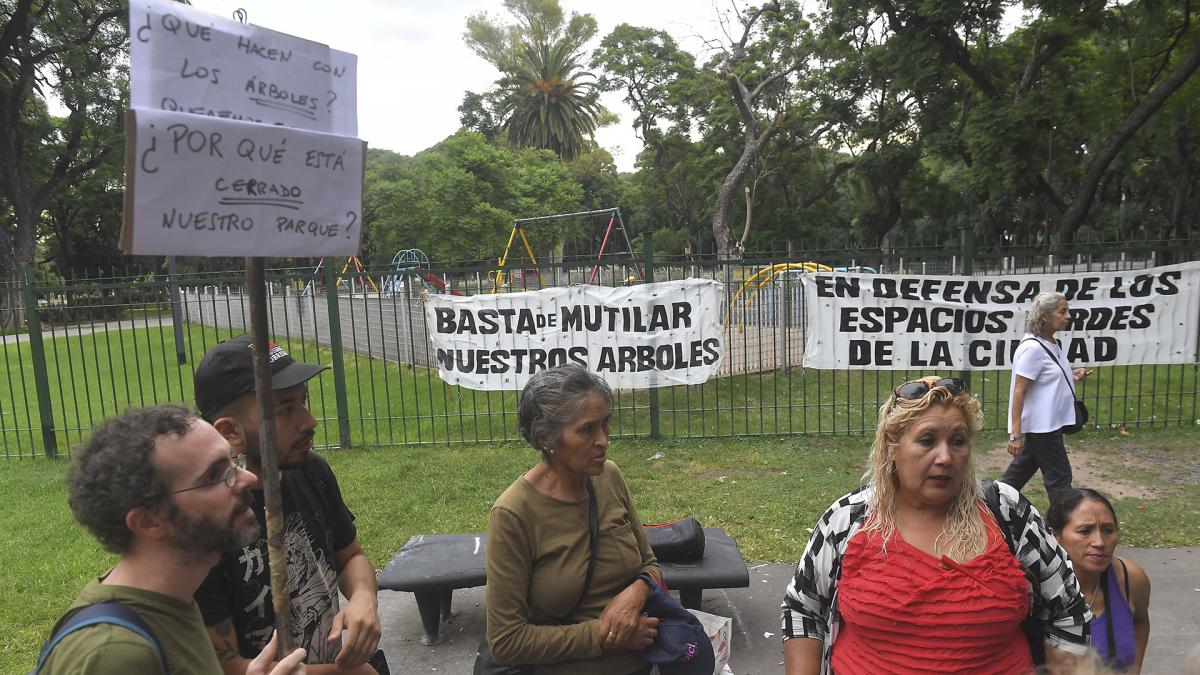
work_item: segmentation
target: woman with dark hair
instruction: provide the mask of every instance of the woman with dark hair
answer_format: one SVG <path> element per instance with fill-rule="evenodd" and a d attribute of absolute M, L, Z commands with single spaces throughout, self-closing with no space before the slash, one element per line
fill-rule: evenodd
<path fill-rule="evenodd" d="M 1065 490 L 1047 511 L 1046 522 L 1060 544 L 1069 554 L 1084 597 L 1088 599 L 1094 617 L 1091 622 L 1092 645 L 1106 665 L 1124 672 L 1140 673 L 1150 632 L 1148 609 L 1151 586 L 1146 572 L 1139 564 L 1113 555 L 1119 540 L 1118 521 L 1111 503 L 1100 493 L 1090 488 Z"/>
<path fill-rule="evenodd" d="M 1044 629 L 1047 665 L 1059 666 L 1086 652 L 1088 610 L 1066 558 L 1030 504 L 1013 488 L 996 482 L 985 491 L 977 479 L 972 459 L 972 439 L 983 423 L 979 403 L 957 379 L 928 377 L 899 385 L 882 407 L 864 479 L 868 483 L 837 500 L 818 521 L 781 605 L 786 674 L 908 672 L 1032 673 L 1033 657 L 1021 624 L 1030 614 L 1031 595 L 1038 599 L 1036 617 Z M 1021 542 L 1018 558 L 1009 547 L 1009 540 Z M 983 498 L 996 502 L 995 516 Z M 1031 590 L 1028 578 L 1040 580 Z"/>
<path fill-rule="evenodd" d="M 529 665 L 535 675 L 558 673 L 618 675 L 647 675 L 652 667 L 635 654 L 655 642 L 658 619 L 641 615 L 650 587 L 636 577 L 644 572 L 661 585 L 661 573 L 619 469 L 607 457 L 611 394 L 606 382 L 580 366 L 570 365 L 537 372 L 528 382 L 521 395 L 517 416 L 521 435 L 542 454 L 537 464 L 511 484 L 492 507 L 487 533 L 486 566 L 487 571 L 486 604 L 488 644 L 497 664 Z M 590 511 L 594 499 L 597 536 L 593 547 Z"/>
<path fill-rule="evenodd" d="M 1072 473 L 1061 429 L 1076 424 L 1074 385 L 1093 373 L 1084 367 L 1072 370 L 1069 362 L 1054 338 L 1054 333 L 1068 329 L 1071 320 L 1067 298 L 1062 293 L 1042 292 L 1033 299 L 1027 318 L 1026 333 L 1012 356 L 1013 368 L 1010 386 L 1008 451 L 1014 457 L 1001 480 L 1019 491 L 1040 468 L 1050 501 L 1054 501 L 1057 493 L 1071 487 Z"/>

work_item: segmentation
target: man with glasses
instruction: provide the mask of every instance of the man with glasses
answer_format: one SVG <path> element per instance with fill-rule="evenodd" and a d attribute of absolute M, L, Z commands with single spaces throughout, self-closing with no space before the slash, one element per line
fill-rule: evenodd
<path fill-rule="evenodd" d="M 308 651 L 308 672 L 365 675 L 387 674 L 388 670 L 378 645 L 380 634 L 375 571 L 357 539 L 353 515 L 345 505 L 337 481 L 328 463 L 311 449 L 317 423 L 307 408 L 308 382 L 328 367 L 298 362 L 272 342 L 269 353 L 274 399 L 275 434 L 281 472 L 280 482 L 291 607 L 291 626 L 295 643 Z M 270 640 L 275 620 L 271 594 L 267 542 L 261 537 L 238 550 L 224 554 L 195 595 L 216 653 L 226 673 L 242 675 L 251 659 Z M 216 345 L 204 356 L 194 375 L 198 411 L 238 452 L 246 454 L 248 470 L 261 477 L 261 456 L 251 337 L 243 335 Z M 265 524 L 263 492 L 253 489 L 252 511 L 260 524 Z M 340 605 L 339 590 L 348 600 Z"/>
<path fill-rule="evenodd" d="M 259 538 L 259 527 L 249 506 L 256 477 L 238 466 L 228 443 L 213 427 L 182 407 L 168 405 L 130 411 L 101 423 L 79 450 L 67 476 L 68 500 L 75 517 L 109 551 L 121 556 L 111 571 L 87 584 L 55 631 L 56 642 L 37 672 L 53 675 L 76 674 L 190 673 L 213 675 L 223 672 L 208 643 L 204 624 L 193 595 L 222 551 L 235 549 Z M 298 649 L 270 672 L 274 675 L 304 672 L 304 649 Z M 266 674 L 277 652 L 273 639 L 250 664 L 249 673 Z M 133 621 L 122 624 L 110 621 L 120 609 L 96 612 L 114 603 L 133 612 Z M 90 625 L 76 618 L 90 606 L 92 613 L 110 618 Z"/>

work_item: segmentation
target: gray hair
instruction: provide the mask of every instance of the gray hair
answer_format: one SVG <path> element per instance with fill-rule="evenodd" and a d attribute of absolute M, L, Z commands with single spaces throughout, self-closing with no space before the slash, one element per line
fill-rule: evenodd
<path fill-rule="evenodd" d="M 1026 331 L 1040 337 L 1043 333 L 1049 314 L 1054 311 L 1060 301 L 1067 301 L 1065 295 L 1059 292 L 1048 291 L 1039 293 L 1032 301 L 1027 318 Z"/>
<path fill-rule="evenodd" d="M 540 371 L 533 375 L 523 389 L 518 407 L 519 430 L 523 438 L 540 451 L 544 452 L 548 449 L 538 442 L 554 447 L 561 439 L 564 427 L 580 412 L 589 394 L 599 394 L 604 400 L 607 407 L 612 408 L 612 390 L 602 378 L 575 363 Z"/>

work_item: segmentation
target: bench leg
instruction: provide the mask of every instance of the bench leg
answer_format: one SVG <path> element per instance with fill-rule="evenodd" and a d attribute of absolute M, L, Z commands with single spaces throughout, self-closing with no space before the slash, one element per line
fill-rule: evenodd
<path fill-rule="evenodd" d="M 688 609 L 700 609 L 702 600 L 703 589 L 687 589 L 679 591 L 681 604 Z"/>
<path fill-rule="evenodd" d="M 422 622 L 424 633 L 422 640 L 422 644 L 427 646 L 439 643 L 440 617 L 443 591 L 437 591 L 432 592 L 414 592 L 419 614 Z"/>
<path fill-rule="evenodd" d="M 453 619 L 453 613 L 451 609 L 452 603 L 453 590 L 446 590 L 441 594 L 440 603 L 440 616 L 441 620 L 449 622 Z"/>

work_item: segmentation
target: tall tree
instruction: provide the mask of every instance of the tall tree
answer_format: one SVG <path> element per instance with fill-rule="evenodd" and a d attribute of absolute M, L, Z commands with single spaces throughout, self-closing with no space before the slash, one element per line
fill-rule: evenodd
<path fill-rule="evenodd" d="M 498 112 L 503 121 L 501 127 L 509 142 L 516 147 L 532 147 L 552 150 L 565 161 L 571 161 L 582 152 L 586 139 L 592 138 L 602 113 L 592 74 L 583 70 L 566 40 L 549 45 L 531 45 L 526 47 L 523 59 L 498 82 L 503 93 Z"/>
<path fill-rule="evenodd" d="M 118 246 L 122 217 L 124 190 L 123 180 L 124 176 L 123 155 L 114 151 L 93 171 L 81 177 L 56 195 L 45 208 L 42 221 L 43 231 L 41 255 L 52 262 L 58 273 L 63 276 L 84 274 L 89 269 L 129 267 L 131 262 L 135 267 L 142 267 L 151 261 L 161 264 L 161 257 L 156 259 L 148 256 L 129 258 L 121 252 Z M 114 147 L 122 147 L 123 139 L 117 135 L 108 142 Z"/>
<path fill-rule="evenodd" d="M 557 0 L 505 0 L 504 5 L 514 20 L 510 24 L 482 12 L 468 18 L 464 40 L 470 48 L 500 71 L 496 93 L 483 95 L 467 92 L 460 110 L 467 127 L 487 132 L 486 125 L 498 123 L 508 141 L 517 147 L 535 147 L 549 149 L 568 161 L 579 155 L 604 117 L 593 78 L 580 64 L 582 46 L 596 34 L 596 22 L 592 15 L 573 13 L 567 19 Z M 489 119 L 489 99 L 493 100 L 494 119 Z"/>
<path fill-rule="evenodd" d="M 886 18 L 886 28 L 906 50 L 920 50 L 953 67 L 976 111 L 970 115 L 975 130 L 967 129 L 965 150 L 974 166 L 1008 167 L 1017 195 L 1036 198 L 1059 239 L 1069 240 L 1086 220 L 1101 183 L 1119 152 L 1200 66 L 1197 11 L 1190 1 L 1182 3 L 1135 2 L 1111 7 L 1103 0 L 1066 4 L 1050 1 L 1032 3 L 1038 12 L 1029 24 L 1007 39 L 1001 37 L 999 17 L 1011 3 L 1000 0 L 979 3 L 962 1 L 933 5 L 882 0 L 837 0 L 835 6 L 859 6 Z M 1082 172 L 1072 181 L 1057 187 L 1048 180 L 1039 163 L 1046 154 L 1029 150 L 1046 148 L 1046 132 L 1079 119 L 1077 109 L 1048 108 L 1047 89 L 1063 87 L 1068 91 L 1080 91 L 1096 73 L 1097 57 L 1089 45 L 1121 33 L 1114 17 L 1126 12 L 1144 14 L 1157 36 L 1144 32 L 1119 47 L 1127 56 L 1126 70 L 1142 75 L 1131 83 L 1131 98 L 1111 97 L 1112 92 L 1095 92 L 1105 96 L 1099 117 L 1073 129 L 1083 134 Z M 1163 12 L 1154 11 L 1169 5 L 1173 9 Z"/>
<path fill-rule="evenodd" d="M 0 161 L 0 188 L 13 216 L 6 233 L 9 238 L 0 255 L 0 280 L 16 280 L 20 264 L 33 261 L 43 214 L 56 195 L 100 165 L 113 149 L 110 137 L 99 129 L 119 127 L 126 80 L 119 72 L 129 39 L 123 19 L 126 10 L 118 0 L 0 0 Z M 68 114 L 60 119 L 52 119 L 46 111 L 46 97 L 53 94 Z M 0 325 L 9 326 L 20 320 L 17 306 L 0 310 Z"/>
<path fill-rule="evenodd" d="M 597 25 L 593 15 L 573 12 L 567 18 L 557 0 L 504 0 L 503 5 L 513 20 L 510 24 L 483 11 L 468 18 L 463 38 L 468 47 L 503 73 L 519 68 L 526 48 L 531 45 L 547 45 L 563 42 L 569 52 L 576 53 L 596 35 Z"/>
<path fill-rule="evenodd" d="M 656 29 L 620 24 L 604 38 L 593 55 L 593 67 L 603 70 L 600 85 L 603 90 L 623 93 L 625 101 L 634 112 L 633 128 L 645 145 L 637 160 L 638 173 L 631 179 L 631 189 L 625 195 L 630 211 L 630 222 L 642 223 L 649 230 L 683 233 L 683 239 L 697 241 L 709 238 L 713 198 L 721 179 L 723 157 L 715 153 L 712 145 L 692 139 L 705 124 L 713 100 L 724 96 L 724 85 L 716 73 L 696 66 L 694 56 L 681 48 L 667 32 Z M 679 238 L 658 234 L 658 241 L 674 241 Z"/>
<path fill-rule="evenodd" d="M 805 64 L 792 53 L 791 39 L 769 41 L 764 39 L 758 44 L 751 43 L 751 38 L 770 30 L 767 24 L 772 20 L 783 20 L 783 8 L 779 2 L 771 2 L 737 15 L 737 25 L 729 43 L 724 46 L 718 69 L 725 82 L 740 117 L 742 129 L 741 147 L 736 160 L 717 192 L 713 217 L 713 235 L 719 256 L 742 257 L 751 224 L 748 217 L 741 238 L 729 248 L 730 229 L 729 218 L 730 205 L 736 191 L 762 151 L 783 125 L 786 115 L 788 78 Z M 747 208 L 750 204 L 751 195 L 747 194 Z"/>
<path fill-rule="evenodd" d="M 368 255 L 376 262 L 387 262 L 398 249 L 420 248 L 437 263 L 496 258 L 502 253 L 514 218 L 579 211 L 584 191 L 561 160 L 549 151 L 533 148 L 518 150 L 492 144 L 477 132 L 464 130 L 409 158 L 383 150 L 369 150 L 364 187 L 364 228 L 369 238 Z M 530 226 L 528 233 L 539 257 L 551 253 L 559 241 L 572 234 L 570 221 L 558 221 Z"/>

